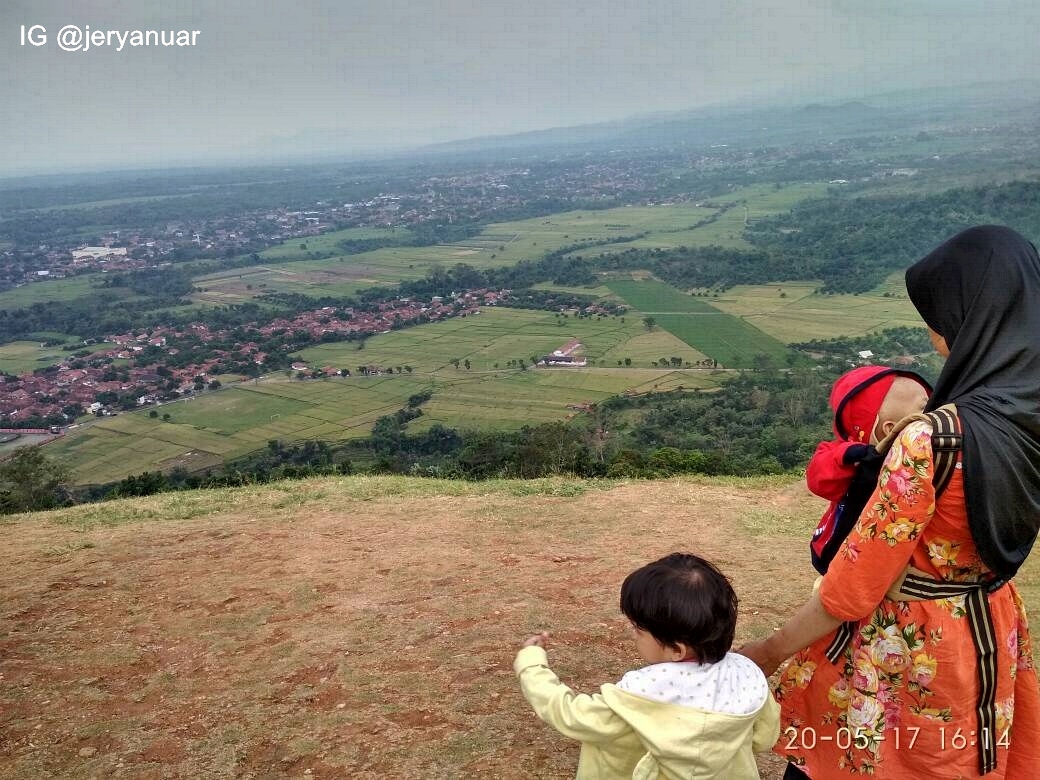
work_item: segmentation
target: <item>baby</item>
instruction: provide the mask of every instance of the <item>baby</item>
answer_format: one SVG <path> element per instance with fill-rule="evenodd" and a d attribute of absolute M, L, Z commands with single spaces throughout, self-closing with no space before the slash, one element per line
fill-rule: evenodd
<path fill-rule="evenodd" d="M 843 374 L 833 385 L 829 401 L 834 413 L 833 425 L 836 438 L 819 444 L 806 468 L 806 483 L 812 492 L 832 502 L 813 533 L 810 545 L 813 565 L 821 574 L 825 573 L 834 555 L 854 525 L 867 500 L 873 492 L 883 456 L 876 448 L 904 417 L 923 411 L 931 392 L 929 384 L 917 373 L 881 366 L 863 366 Z"/>
<path fill-rule="evenodd" d="M 769 750 L 779 736 L 779 709 L 771 695 L 766 678 L 752 661 L 730 651 L 736 629 L 737 598 L 727 578 L 709 562 L 692 554 L 673 553 L 630 574 L 621 586 L 621 610 L 631 623 L 636 651 L 648 665 L 625 674 L 617 684 L 605 684 L 593 695 L 576 694 L 549 669 L 545 648 L 547 632 L 528 638 L 513 663 L 525 697 L 542 720 L 582 744 L 576 777 L 600 780 L 669 777 L 759 778 L 753 752 Z"/>

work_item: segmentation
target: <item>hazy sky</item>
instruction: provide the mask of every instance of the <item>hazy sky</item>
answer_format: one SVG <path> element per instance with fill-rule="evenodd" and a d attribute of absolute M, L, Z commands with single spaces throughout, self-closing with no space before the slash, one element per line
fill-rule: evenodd
<path fill-rule="evenodd" d="M 156 165 L 188 159 L 312 150 L 357 151 L 583 123 L 749 98 L 765 100 L 795 93 L 808 99 L 861 96 L 894 88 L 1035 77 L 1040 71 L 1040 4 L 1034 0 L 640 0 L 43 0 L 2 0 L 0 23 L 0 177 L 31 170 Z M 195 46 L 118 47 L 118 43 L 76 52 L 61 51 L 56 37 L 64 24 L 100 30 L 199 30 Z M 46 27 L 47 42 L 37 47 L 22 42 L 22 25 Z"/>

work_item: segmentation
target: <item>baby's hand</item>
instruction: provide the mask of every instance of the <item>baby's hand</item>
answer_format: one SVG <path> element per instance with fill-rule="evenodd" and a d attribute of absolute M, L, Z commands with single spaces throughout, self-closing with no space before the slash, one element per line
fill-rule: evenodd
<path fill-rule="evenodd" d="M 523 647 L 537 646 L 544 648 L 549 637 L 549 633 L 544 631 L 540 633 L 532 636 L 523 643 Z"/>

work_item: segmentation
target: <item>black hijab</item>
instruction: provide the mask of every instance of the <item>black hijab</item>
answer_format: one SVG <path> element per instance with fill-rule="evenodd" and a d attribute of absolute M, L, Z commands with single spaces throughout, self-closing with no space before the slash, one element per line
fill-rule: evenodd
<path fill-rule="evenodd" d="M 952 401 L 957 406 L 964 434 L 962 457 L 968 520 L 974 542 L 984 563 L 999 576 L 1012 577 L 1030 552 L 1040 527 L 1040 258 L 1035 247 L 1015 231 L 1002 226 L 980 226 L 965 230 L 938 247 L 905 272 L 909 297 L 926 323 L 944 338 L 951 350 L 928 405 L 929 410 Z"/>

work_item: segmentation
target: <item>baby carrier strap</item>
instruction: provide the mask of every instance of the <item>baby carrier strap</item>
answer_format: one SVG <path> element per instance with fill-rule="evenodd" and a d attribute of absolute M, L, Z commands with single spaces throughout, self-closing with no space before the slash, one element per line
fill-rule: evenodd
<path fill-rule="evenodd" d="M 886 453 L 896 439 L 909 424 L 916 421 L 926 421 L 932 425 L 933 481 L 936 500 L 947 487 L 955 469 L 963 438 L 955 405 L 951 403 L 940 407 L 930 413 L 917 413 L 906 417 L 898 421 L 886 437 L 879 442 L 876 448 L 880 453 Z M 831 663 L 836 664 L 850 643 L 857 626 L 857 621 L 846 621 L 838 627 L 835 637 L 825 651 L 825 655 Z"/>
<path fill-rule="evenodd" d="M 933 429 L 932 440 L 933 460 L 934 470 L 932 479 L 937 499 L 946 488 L 952 476 L 963 441 L 959 420 L 954 404 L 947 404 L 925 415 L 931 420 Z"/>
<path fill-rule="evenodd" d="M 929 422 L 932 428 L 933 473 L 932 481 L 937 499 L 945 490 L 955 469 L 959 453 L 962 447 L 963 438 L 955 404 L 949 403 L 927 413 L 916 413 L 903 418 L 895 423 L 894 427 L 876 446 L 878 453 L 886 453 L 908 425 L 916 421 Z"/>
<path fill-rule="evenodd" d="M 814 531 L 810 546 L 812 564 L 823 575 L 847 536 L 851 531 L 875 489 L 882 463 L 894 442 L 908 425 L 916 421 L 928 422 L 932 430 L 933 458 L 933 482 L 936 498 L 945 490 L 955 468 L 962 439 L 955 407 L 949 404 L 928 413 L 918 413 L 903 418 L 895 423 L 892 430 L 857 463 L 855 472 L 844 495 L 827 513 Z"/>

